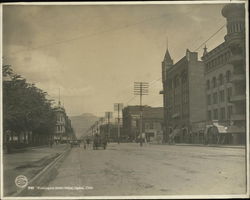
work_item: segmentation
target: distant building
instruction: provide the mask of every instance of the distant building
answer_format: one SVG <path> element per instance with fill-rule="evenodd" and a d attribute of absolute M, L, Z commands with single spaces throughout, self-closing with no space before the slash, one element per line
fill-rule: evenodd
<path fill-rule="evenodd" d="M 162 143 L 163 139 L 163 121 L 164 111 L 163 107 L 151 107 L 149 108 L 144 110 L 143 113 L 143 131 L 145 134 L 147 141 L 147 142 Z"/>
<path fill-rule="evenodd" d="M 100 125 L 100 134 L 107 137 L 107 139 L 108 137 L 110 142 L 118 142 L 118 124 L 116 123 L 109 123 L 111 124 L 106 124 Z M 124 137 L 122 126 L 120 126 L 120 142 L 127 141 L 125 140 L 128 138 Z"/>
<path fill-rule="evenodd" d="M 59 142 L 67 142 L 67 141 L 72 139 L 76 139 L 76 137 L 73 128 L 72 128 L 70 119 L 69 119 L 63 106 L 62 107 L 60 102 L 59 100 L 58 107 L 57 105 L 54 109 L 56 114 L 56 121 L 55 132 L 53 138 L 54 141 Z"/>
<path fill-rule="evenodd" d="M 126 106 L 128 107 L 124 107 L 122 111 L 123 129 L 123 131 L 124 135 L 125 135 L 132 140 L 135 140 L 138 134 L 139 128 L 138 130 L 139 125 L 138 123 L 138 119 L 140 119 L 140 106 Z M 142 107 L 145 108 L 145 106 Z"/>
<path fill-rule="evenodd" d="M 143 109 L 142 116 L 142 123 L 142 130 L 145 134 L 148 141 L 162 141 L 163 135 L 162 122 L 163 124 L 163 108 L 146 106 L 142 106 L 142 111 Z M 135 140 L 139 137 L 140 129 L 139 130 L 140 124 L 140 106 L 128 106 L 123 109 L 123 137 L 126 137 L 130 139 L 128 140 Z"/>
<path fill-rule="evenodd" d="M 206 105 L 205 100 L 205 96 L 204 89 L 205 91 L 204 78 L 204 67 L 203 62 L 198 60 L 198 52 L 192 52 L 187 49 L 184 57 L 174 64 L 169 52 L 167 48 L 164 59 L 162 63 L 162 75 L 163 91 L 160 93 L 163 94 L 164 106 L 164 138 L 165 142 L 168 141 L 169 135 L 173 130 L 177 128 L 183 130 L 178 138 L 179 142 L 184 142 L 189 139 L 188 136 L 191 131 L 193 124 L 201 123 L 205 121 L 205 107 Z"/>
<path fill-rule="evenodd" d="M 205 47 L 202 59 L 205 65 L 206 96 L 206 119 L 208 124 L 214 120 L 218 120 L 218 123 L 228 127 L 227 132 L 230 133 L 232 138 L 228 138 L 228 143 L 241 144 L 245 143 L 246 125 L 246 65 L 245 61 L 246 57 L 245 52 L 245 15 L 244 4 L 227 4 L 222 10 L 222 14 L 227 20 L 227 33 L 225 37 L 225 41 L 212 50 L 208 52 Z"/>

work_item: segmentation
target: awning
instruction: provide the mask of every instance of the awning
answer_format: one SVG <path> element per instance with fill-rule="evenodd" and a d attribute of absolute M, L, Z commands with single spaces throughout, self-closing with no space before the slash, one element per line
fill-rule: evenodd
<path fill-rule="evenodd" d="M 228 128 L 224 126 L 220 125 L 218 125 L 214 127 L 218 128 L 217 129 L 219 133 L 228 133 L 227 130 Z"/>
<path fill-rule="evenodd" d="M 228 133 L 227 129 L 229 129 L 225 126 L 220 125 L 217 123 L 212 124 L 214 125 L 207 125 L 205 129 L 205 135 L 210 134 L 216 134 L 218 132 L 220 134 L 224 134 Z"/>

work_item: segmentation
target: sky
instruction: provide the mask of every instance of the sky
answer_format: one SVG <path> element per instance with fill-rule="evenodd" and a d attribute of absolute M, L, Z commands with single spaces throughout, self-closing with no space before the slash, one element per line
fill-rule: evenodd
<path fill-rule="evenodd" d="M 156 5 L 152 4 L 136 5 L 3 5 L 3 64 L 10 64 L 16 73 L 20 74 L 30 82 L 47 92 L 50 98 L 58 101 L 60 87 L 60 96 L 68 115 L 73 116 L 85 113 L 92 113 L 101 117 L 105 112 L 114 110 L 114 103 L 121 103 L 125 105 L 139 105 L 139 97 L 134 97 L 133 90 L 133 83 L 141 81 L 150 83 L 149 94 L 143 97 L 143 104 L 156 107 L 163 105 L 162 95 L 158 92 L 162 90 L 161 75 L 161 64 L 167 47 L 175 63 L 184 56 L 187 48 L 191 51 L 195 50 L 202 44 L 222 26 L 226 23 L 226 19 L 220 14 L 224 4 L 164 4 Z M 209 51 L 224 41 L 224 37 L 226 33 L 225 27 L 210 40 L 206 44 Z M 203 45 L 198 51 L 200 58 L 203 51 Z"/>

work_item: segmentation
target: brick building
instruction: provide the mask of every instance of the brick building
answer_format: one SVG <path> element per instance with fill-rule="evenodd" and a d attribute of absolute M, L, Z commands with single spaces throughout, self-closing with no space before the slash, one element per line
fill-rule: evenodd
<path fill-rule="evenodd" d="M 227 132 L 231 134 L 228 143 L 241 144 L 245 143 L 246 123 L 246 73 L 245 69 L 246 67 L 245 58 L 246 60 L 245 51 L 245 15 L 244 4 L 227 4 L 222 10 L 222 15 L 227 19 L 227 33 L 225 37 L 225 41 L 212 50 L 208 52 L 205 47 L 202 59 L 204 63 L 205 67 L 206 95 L 206 117 L 207 123 L 211 123 L 214 120 L 218 120 L 218 123 L 228 127 Z"/>
<path fill-rule="evenodd" d="M 145 134 L 148 141 L 153 141 L 162 140 L 163 134 L 163 130 L 162 126 L 163 122 L 163 108 L 158 107 L 142 106 L 143 113 L 142 130 Z M 128 106 L 123 109 L 123 135 L 130 139 L 131 140 L 136 140 L 136 138 L 138 138 L 140 131 L 139 133 L 140 117 L 140 106 Z"/>
<path fill-rule="evenodd" d="M 198 52 L 192 52 L 187 49 L 184 57 L 174 64 L 167 48 L 164 59 L 162 63 L 162 73 L 163 91 L 160 93 L 163 94 L 164 106 L 164 140 L 168 142 L 169 135 L 173 130 L 177 128 L 181 130 L 181 135 L 177 138 L 177 142 L 184 142 L 189 139 L 189 134 L 193 123 L 197 124 L 205 121 L 205 95 L 204 91 L 205 87 L 204 80 L 204 67 L 203 62 L 198 60 Z"/>

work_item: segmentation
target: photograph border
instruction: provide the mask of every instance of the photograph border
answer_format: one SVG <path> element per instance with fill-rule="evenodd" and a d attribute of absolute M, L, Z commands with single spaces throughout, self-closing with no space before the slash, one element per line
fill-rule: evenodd
<path fill-rule="evenodd" d="M 239 0 L 232 1 L 226 0 L 215 1 L 217 0 L 203 1 L 199 1 L 193 0 L 195 1 L 139 1 L 109 2 L 31 2 L 9 3 L 2 3 L 0 7 L 1 19 L 0 25 L 3 29 L 3 6 L 8 5 L 46 5 L 110 5 L 145 5 L 178 4 L 215 4 L 238 3 L 245 3 L 245 20 L 246 28 L 245 26 L 246 46 L 246 110 L 246 146 L 245 150 L 246 170 L 246 194 L 232 195 L 161 195 L 129 196 L 64 196 L 51 196 L 47 197 L 43 196 L 39 197 L 35 196 L 14 197 L 10 196 L 4 196 L 3 179 L 3 126 L 2 128 L 3 120 L 3 116 L 2 107 L 3 109 L 2 101 L 3 97 L 2 90 L 2 81 L 0 85 L 1 94 L 0 92 L 1 101 L 0 105 L 1 115 L 0 119 L 1 127 L 1 139 L 0 137 L 1 146 L 0 150 L 1 156 L 0 160 L 1 162 L 1 186 L 0 191 L 1 195 L 1 199 L 51 199 L 115 199 L 176 199 L 180 198 L 185 199 L 208 199 L 241 198 L 248 198 L 250 186 L 249 185 L 249 138 L 249 23 L 248 2 L 247 0 L 243 1 Z M 3 33 L 1 30 L 1 58 L 3 57 Z M 2 69 L 3 60 L 1 59 L 1 69 Z M 0 79 L 2 80 L 2 74 L 1 72 Z"/>

